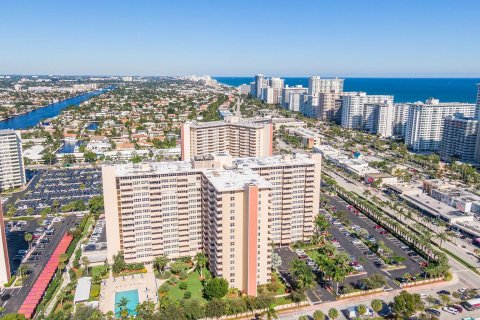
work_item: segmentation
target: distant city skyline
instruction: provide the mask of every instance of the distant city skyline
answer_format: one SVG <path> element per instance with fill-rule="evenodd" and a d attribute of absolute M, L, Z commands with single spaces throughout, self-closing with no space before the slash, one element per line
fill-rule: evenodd
<path fill-rule="evenodd" d="M 0 27 L 3 31 L 0 55 L 0 74 L 110 75 L 130 75 L 148 76 L 202 74 L 217 76 L 248 76 L 258 73 L 286 77 L 317 75 L 349 77 L 480 77 L 480 44 L 476 39 L 480 33 L 480 25 L 476 22 L 480 6 L 478 1 L 462 1 L 461 5 L 453 1 L 414 1 L 388 2 L 384 1 L 298 2 L 236 2 L 210 1 L 206 3 L 190 0 L 179 3 L 139 1 L 134 2 L 85 0 L 81 2 L 28 1 L 3 3 L 0 15 Z"/>

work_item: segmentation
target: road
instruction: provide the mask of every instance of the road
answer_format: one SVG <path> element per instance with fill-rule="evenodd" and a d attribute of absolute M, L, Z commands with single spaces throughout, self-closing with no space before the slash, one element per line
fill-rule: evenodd
<path fill-rule="evenodd" d="M 75 216 L 67 216 L 61 223 L 60 225 L 55 225 L 56 229 L 57 229 L 54 236 L 39 260 L 35 262 L 24 263 L 31 272 L 29 276 L 22 287 L 18 288 L 7 289 L 5 294 L 2 297 L 2 306 L 5 307 L 5 313 L 16 313 L 22 304 L 34 283 L 48 261 L 49 257 L 50 257 L 65 233 L 74 226 L 76 218 Z"/>

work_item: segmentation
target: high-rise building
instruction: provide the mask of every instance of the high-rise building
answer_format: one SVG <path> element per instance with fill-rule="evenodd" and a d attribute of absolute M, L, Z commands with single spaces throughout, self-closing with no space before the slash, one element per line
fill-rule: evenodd
<path fill-rule="evenodd" d="M 2 205 L 2 201 L 0 198 L 0 283 L 5 284 L 3 283 L 8 283 L 11 277 L 8 248 L 6 240 L 6 234 L 3 216 Z"/>
<path fill-rule="evenodd" d="M 372 117 L 373 122 L 371 125 L 371 133 L 378 135 L 385 138 L 392 137 L 393 135 L 393 129 L 395 108 L 392 103 L 386 103 L 384 104 L 380 104 L 374 105 L 374 113 Z"/>
<path fill-rule="evenodd" d="M 271 104 L 275 104 L 275 99 L 274 92 L 275 90 L 271 87 L 269 86 L 262 89 L 262 100 L 264 103 Z"/>
<path fill-rule="evenodd" d="M 314 216 L 318 214 L 321 160 L 320 154 L 232 159 L 231 155 L 218 153 L 185 161 L 104 166 L 102 170 L 106 221 L 108 259 L 121 252 L 128 263 L 140 262 L 151 263 L 156 256 L 165 255 L 172 259 L 193 255 L 202 251 L 208 256 L 210 271 L 216 276 L 224 277 L 231 285 L 251 295 L 257 295 L 257 285 L 267 283 L 270 278 L 271 243 L 286 244 L 299 240 L 308 240 L 314 231 Z"/>
<path fill-rule="evenodd" d="M 479 125 L 477 136 L 477 139 L 475 157 L 475 161 L 479 163 L 480 163 L 480 124 Z M 476 104 L 477 118 L 480 123 L 480 84 L 480 83 L 478 84 L 477 85 L 477 95 Z"/>
<path fill-rule="evenodd" d="M 254 88 L 254 92 L 252 92 L 252 96 L 256 97 L 256 98 L 261 100 L 262 98 L 263 88 L 266 87 L 266 81 L 263 75 L 261 74 L 259 74 L 255 76 Z"/>
<path fill-rule="evenodd" d="M 263 157 L 272 155 L 273 145 L 273 128 L 271 124 L 262 124 L 238 119 L 237 117 L 227 117 L 225 121 L 203 122 L 187 122 L 182 124 L 181 131 L 181 160 L 188 160 L 194 156 L 204 155 L 219 152 L 226 152 L 235 157 Z"/>
<path fill-rule="evenodd" d="M 427 99 L 426 103 L 415 103 L 410 106 L 408 119 L 406 124 L 405 141 L 408 147 L 414 151 L 438 151 L 441 143 L 445 119 L 446 117 L 451 116 L 473 117 L 477 114 L 475 104 L 453 102 L 449 103 L 440 103 L 438 99 Z"/>
<path fill-rule="evenodd" d="M 393 104 L 393 96 L 383 95 L 368 95 L 363 92 L 359 92 L 354 95 L 346 95 L 342 96 L 342 117 L 341 126 L 348 129 L 369 130 L 371 126 L 370 124 L 374 110 L 373 105 L 384 104 Z"/>
<path fill-rule="evenodd" d="M 408 119 L 409 112 L 411 105 L 409 104 L 395 104 L 394 107 L 394 111 L 392 128 L 392 132 L 393 136 L 400 137 L 405 137 L 406 127 L 406 126 Z"/>
<path fill-rule="evenodd" d="M 250 85 L 244 84 L 243 84 L 239 86 L 238 89 L 240 95 L 250 95 L 251 93 L 251 83 Z"/>
<path fill-rule="evenodd" d="M 23 186 L 26 182 L 25 172 L 22 151 L 20 132 L 11 130 L 0 130 L 0 190 L 19 187 Z"/>
<path fill-rule="evenodd" d="M 473 162 L 475 158 L 477 138 L 479 127 L 479 120 L 472 118 L 468 118 L 449 116 L 444 119 L 444 125 L 440 149 L 440 155 L 443 160 L 448 161 L 454 158 L 466 162 Z"/>
<path fill-rule="evenodd" d="M 291 111 L 299 111 L 300 105 L 301 95 L 306 94 L 308 89 L 301 86 L 290 87 L 286 86 L 286 87 L 282 89 L 282 101 L 281 103 L 282 107 Z"/>
<path fill-rule="evenodd" d="M 339 78 L 331 79 L 322 79 L 318 76 L 314 76 L 309 78 L 308 95 L 316 95 L 323 92 L 342 92 L 344 85 L 344 79 L 337 79 Z"/>
<path fill-rule="evenodd" d="M 316 113 L 318 114 L 318 118 L 324 120 L 329 121 L 333 121 L 339 124 L 341 123 L 341 116 L 342 108 L 341 110 L 342 100 L 342 96 L 352 96 L 357 95 L 357 92 L 333 92 L 322 92 L 318 94 L 318 110 Z"/>

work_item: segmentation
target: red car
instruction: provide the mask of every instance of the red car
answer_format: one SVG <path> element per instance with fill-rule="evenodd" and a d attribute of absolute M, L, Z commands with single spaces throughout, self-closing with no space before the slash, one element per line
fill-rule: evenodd
<path fill-rule="evenodd" d="M 375 225 L 374 228 L 378 230 L 378 229 L 382 229 L 383 228 L 379 225 Z"/>
<path fill-rule="evenodd" d="M 386 230 L 382 230 L 381 232 L 380 230 L 380 234 L 385 235 L 389 234 L 388 233 Z"/>

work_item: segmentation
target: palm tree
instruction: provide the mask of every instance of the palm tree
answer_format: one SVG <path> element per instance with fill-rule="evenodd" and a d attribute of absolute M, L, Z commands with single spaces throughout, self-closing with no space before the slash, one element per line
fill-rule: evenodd
<path fill-rule="evenodd" d="M 338 310 L 334 308 L 330 308 L 332 309 L 329 309 L 328 314 L 329 318 L 335 320 L 337 317 L 338 319 L 339 314 Z"/>
<path fill-rule="evenodd" d="M 267 320 L 271 320 L 278 319 L 278 313 L 276 309 L 274 304 L 271 304 L 262 314 L 262 316 L 265 316 Z"/>
<path fill-rule="evenodd" d="M 442 246 L 443 242 L 448 240 L 448 234 L 445 232 L 441 232 L 437 234 L 434 237 L 439 240 L 439 247 L 442 248 Z"/>
<path fill-rule="evenodd" d="M 338 296 L 339 284 L 340 282 L 344 280 L 347 274 L 346 269 L 340 266 L 338 266 L 332 271 L 331 276 L 332 280 L 336 283 L 336 293 Z"/>
<path fill-rule="evenodd" d="M 29 247 L 29 250 L 31 250 L 31 245 L 33 238 L 32 234 L 30 233 L 25 233 L 24 238 L 24 240 L 28 243 Z"/>
<path fill-rule="evenodd" d="M 128 317 L 129 311 L 127 307 L 129 301 L 126 297 L 122 297 L 117 304 L 117 306 L 120 311 L 120 315 L 122 319 L 126 319 Z"/>
<path fill-rule="evenodd" d="M 87 277 L 88 275 L 88 267 L 90 263 L 89 259 L 87 259 L 89 258 L 85 256 L 83 257 L 82 258 L 82 263 L 86 271 Z"/>
<path fill-rule="evenodd" d="M 28 268 L 23 265 L 20 265 L 17 271 L 18 274 L 21 279 L 23 280 L 23 279 L 25 275 L 28 270 Z"/>
<path fill-rule="evenodd" d="M 153 263 L 155 268 L 159 273 L 164 274 L 165 269 L 168 263 L 168 259 L 166 256 L 162 255 L 160 255 L 155 258 Z"/>
<path fill-rule="evenodd" d="M 382 300 L 377 299 L 373 299 L 371 302 L 371 306 L 373 310 L 377 313 L 383 309 L 383 304 Z"/>
<path fill-rule="evenodd" d="M 203 279 L 203 268 L 206 266 L 207 262 L 207 256 L 203 253 L 201 252 L 196 255 L 197 267 L 198 268 L 200 269 L 200 275 Z"/>

